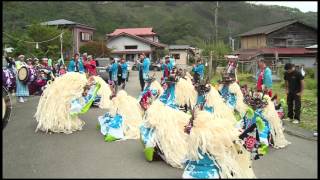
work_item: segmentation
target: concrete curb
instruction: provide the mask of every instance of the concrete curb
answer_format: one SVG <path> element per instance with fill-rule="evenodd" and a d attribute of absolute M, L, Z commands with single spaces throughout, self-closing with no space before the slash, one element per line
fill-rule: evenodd
<path fill-rule="evenodd" d="M 315 141 L 319 140 L 318 139 L 318 138 L 313 135 L 313 132 L 304 129 L 299 127 L 295 127 L 294 125 L 289 122 L 284 121 L 283 123 L 284 125 L 284 132 L 290 135 L 291 135 L 308 140 Z"/>

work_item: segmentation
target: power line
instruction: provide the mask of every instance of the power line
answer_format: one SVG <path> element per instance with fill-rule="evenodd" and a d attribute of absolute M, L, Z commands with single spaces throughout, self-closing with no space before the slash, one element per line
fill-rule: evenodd
<path fill-rule="evenodd" d="M 38 44 L 48 42 L 56 39 L 60 37 L 61 37 L 62 34 L 64 34 L 63 30 L 62 33 L 57 36 L 55 36 L 55 37 L 48 40 L 46 40 L 38 42 L 26 41 L 22 40 L 18 40 L 12 36 L 4 32 L 2 33 L 4 34 L 12 39 L 19 41 L 21 41 L 27 43 L 31 43 Z"/>

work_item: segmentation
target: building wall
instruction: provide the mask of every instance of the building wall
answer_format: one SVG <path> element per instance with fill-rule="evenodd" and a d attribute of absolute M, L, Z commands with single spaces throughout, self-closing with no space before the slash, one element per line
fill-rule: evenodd
<path fill-rule="evenodd" d="M 158 39 L 158 37 L 156 36 L 140 36 L 142 37 L 155 42 L 159 42 Z"/>
<path fill-rule="evenodd" d="M 317 44 L 317 31 L 311 28 L 299 23 L 295 23 L 276 31 L 271 33 L 267 35 L 267 46 L 270 47 L 305 47 Z"/>
<path fill-rule="evenodd" d="M 259 48 L 263 48 L 267 46 L 266 41 L 266 36 L 264 35 L 253 35 L 255 36 L 251 36 L 241 37 L 241 49 L 250 49 Z"/>
<path fill-rule="evenodd" d="M 296 65 L 304 65 L 306 69 L 307 68 L 313 68 L 315 67 L 315 63 L 316 59 L 315 57 L 293 57 L 290 59 L 291 63 L 292 63 Z"/>
<path fill-rule="evenodd" d="M 75 27 L 74 30 L 75 34 L 74 32 L 74 38 L 76 41 L 76 50 L 78 53 L 81 46 L 86 44 L 89 41 L 81 41 L 81 35 L 82 31 L 84 33 L 89 33 L 93 38 L 93 33 L 94 31 L 93 30 L 77 27 Z"/>
<path fill-rule="evenodd" d="M 180 59 L 174 59 L 176 60 L 176 64 L 183 64 L 183 65 L 187 64 L 187 57 L 188 53 L 187 55 L 187 50 L 169 50 L 169 54 L 171 55 L 174 54 L 178 54 L 180 55 Z"/>
<path fill-rule="evenodd" d="M 107 41 L 107 47 L 111 49 L 113 49 L 117 51 L 131 51 L 127 49 L 125 49 L 125 46 L 137 45 L 137 49 L 132 50 L 135 51 L 151 51 L 151 47 L 150 45 L 135 39 L 130 37 L 125 36 L 121 36 L 111 40 L 112 41 Z"/>

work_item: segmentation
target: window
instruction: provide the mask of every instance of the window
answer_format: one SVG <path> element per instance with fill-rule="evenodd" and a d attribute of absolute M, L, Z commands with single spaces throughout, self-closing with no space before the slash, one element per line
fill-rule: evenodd
<path fill-rule="evenodd" d="M 125 46 L 125 49 L 138 49 L 137 45 L 131 45 L 129 46 Z"/>
<path fill-rule="evenodd" d="M 84 32 L 80 32 L 81 41 L 88 41 L 92 40 L 92 35 L 89 33 Z"/>
<path fill-rule="evenodd" d="M 286 39 L 282 38 L 274 38 L 273 41 L 275 47 L 286 47 L 287 43 Z"/>
<path fill-rule="evenodd" d="M 173 54 L 171 55 L 175 58 L 173 59 L 179 60 L 180 58 L 180 54 Z"/>

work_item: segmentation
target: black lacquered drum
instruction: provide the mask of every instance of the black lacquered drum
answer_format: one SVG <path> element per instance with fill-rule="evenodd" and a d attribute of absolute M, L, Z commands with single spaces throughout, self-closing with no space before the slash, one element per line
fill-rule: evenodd
<path fill-rule="evenodd" d="M 24 83 L 27 83 L 28 82 L 29 74 L 29 69 L 26 67 L 25 66 L 21 67 L 18 71 L 18 79 Z"/>
<path fill-rule="evenodd" d="M 2 120 L 3 130 L 4 128 L 7 124 L 10 118 L 12 106 L 9 94 L 7 90 L 5 89 L 7 88 L 2 87 Z"/>

